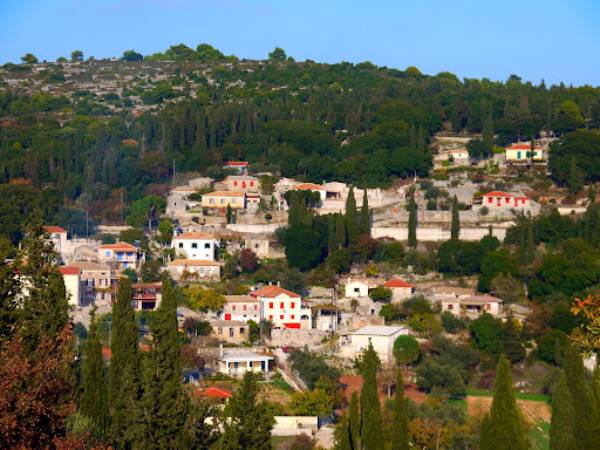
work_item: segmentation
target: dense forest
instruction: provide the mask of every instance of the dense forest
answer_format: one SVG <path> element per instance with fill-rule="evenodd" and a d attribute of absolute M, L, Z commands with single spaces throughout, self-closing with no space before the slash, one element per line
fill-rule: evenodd
<path fill-rule="evenodd" d="M 87 209 L 96 220 L 119 222 L 122 195 L 126 204 L 149 194 L 164 194 L 175 167 L 178 172 L 193 171 L 219 178 L 223 160 L 248 159 L 257 171 L 264 169 L 310 181 L 334 180 L 374 186 L 387 186 L 394 178 L 428 174 L 432 163 L 428 144 L 433 134 L 441 131 L 479 133 L 487 126 L 499 146 L 538 135 L 543 129 L 563 136 L 579 128 L 591 129 L 600 127 L 600 88 L 534 85 L 514 75 L 504 82 L 458 78 L 449 72 L 428 76 L 413 67 L 401 70 L 361 63 L 320 64 L 310 61 L 296 62 L 278 48 L 264 61 L 241 61 L 203 44 L 195 50 L 179 45 L 139 61 L 140 54 L 128 50 L 116 67 L 134 64 L 182 64 L 165 81 L 133 80 L 130 87 L 102 97 L 70 85 L 58 96 L 33 89 L 23 90 L 0 84 L 0 180 L 0 197 L 19 199 L 15 202 L 3 201 L 2 222 L 7 214 L 28 208 L 30 189 L 41 190 L 59 202 L 47 204 L 48 213 L 72 218 Z M 600 153 L 599 134 L 585 130 L 564 146 L 574 151 L 550 163 L 557 180 L 565 183 L 572 157 L 578 150 L 578 142 L 584 140 L 589 149 L 575 162 L 590 181 L 599 178 L 585 158 L 597 158 Z M 82 70 L 102 67 L 103 61 L 80 61 L 84 55 L 74 52 L 75 61 L 49 64 L 45 80 L 55 86 L 65 82 L 60 67 L 78 63 Z M 1 73 L 30 73 L 33 64 L 6 64 Z M 136 97 L 151 109 L 128 107 Z M 120 103 L 122 109 L 107 109 L 110 104 Z M 15 238 L 13 231 L 2 229 L 3 233 Z"/>

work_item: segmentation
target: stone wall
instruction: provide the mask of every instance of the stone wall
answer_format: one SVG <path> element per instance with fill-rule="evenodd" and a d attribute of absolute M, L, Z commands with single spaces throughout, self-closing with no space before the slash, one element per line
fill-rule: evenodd
<path fill-rule="evenodd" d="M 371 230 L 371 235 L 374 239 L 383 238 L 389 238 L 401 241 L 408 240 L 408 226 L 394 226 L 392 227 L 373 227 Z M 450 230 L 442 227 L 419 227 L 417 230 L 417 241 L 431 241 L 433 242 L 450 240 Z M 461 227 L 460 232 L 460 239 L 467 241 L 477 241 L 489 233 L 488 227 Z M 492 229 L 492 235 L 503 241 L 506 234 L 506 228 L 493 228 Z"/>

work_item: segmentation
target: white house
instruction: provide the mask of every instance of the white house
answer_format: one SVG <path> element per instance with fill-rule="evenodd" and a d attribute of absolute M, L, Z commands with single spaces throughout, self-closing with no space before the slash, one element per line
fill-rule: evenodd
<path fill-rule="evenodd" d="M 54 244 L 56 252 L 60 255 L 62 251 L 66 249 L 67 245 L 67 231 L 59 226 L 44 226 L 44 232 L 49 234 L 51 240 Z"/>
<path fill-rule="evenodd" d="M 301 183 L 294 186 L 292 190 L 305 191 L 309 191 L 318 193 L 320 197 L 321 203 L 325 201 L 326 195 L 326 188 L 322 185 L 311 183 Z"/>
<path fill-rule="evenodd" d="M 512 209 L 519 210 L 527 210 L 531 208 L 531 199 L 527 196 L 518 194 L 516 195 L 501 191 L 493 191 L 482 195 L 482 201 L 481 206 L 486 207 L 491 211 L 508 211 Z"/>
<path fill-rule="evenodd" d="M 356 279 L 348 278 L 345 287 L 345 296 L 348 298 L 353 298 L 368 297 L 371 289 L 377 286 L 376 282 L 366 279 Z"/>
<path fill-rule="evenodd" d="M 531 160 L 535 162 L 540 162 L 545 160 L 545 150 L 537 146 L 535 146 L 533 153 L 531 150 L 531 142 L 524 142 L 522 143 L 517 143 L 505 148 L 505 154 L 507 162 L 527 162 Z"/>
<path fill-rule="evenodd" d="M 173 237 L 171 245 L 176 251 L 177 255 L 180 255 L 187 259 L 211 261 L 216 261 L 219 247 L 219 240 L 210 234 L 202 232 L 185 232 Z"/>
<path fill-rule="evenodd" d="M 415 288 L 412 284 L 402 280 L 398 279 L 392 279 L 383 284 L 383 287 L 390 289 L 392 293 L 392 303 L 398 303 L 413 296 L 415 292 Z"/>
<path fill-rule="evenodd" d="M 268 373 L 273 369 L 274 359 L 272 356 L 247 349 L 233 348 L 228 348 L 224 349 L 221 345 L 219 352 L 219 356 L 216 360 L 216 365 L 215 369 L 220 373 L 233 376 L 240 376 L 247 372 L 262 373 Z"/>
<path fill-rule="evenodd" d="M 59 269 L 64 281 L 67 296 L 69 305 L 76 306 L 80 306 L 81 302 L 81 269 L 76 266 L 61 266 Z"/>
<path fill-rule="evenodd" d="M 395 340 L 401 335 L 409 335 L 409 328 L 402 326 L 366 326 L 356 331 L 340 337 L 340 352 L 342 356 L 354 359 L 358 357 L 372 344 L 373 348 L 378 355 L 383 364 L 393 361 L 393 348 Z"/>
<path fill-rule="evenodd" d="M 257 323 L 259 323 L 261 319 L 261 301 L 257 298 L 247 295 L 225 295 L 225 303 L 222 310 L 219 314 L 219 318 L 228 321 L 245 321 L 252 320 Z"/>
<path fill-rule="evenodd" d="M 441 300 L 442 312 L 446 312 L 447 311 L 457 316 L 465 316 L 471 318 L 475 318 L 484 313 L 488 313 L 498 318 L 502 312 L 502 308 L 503 300 L 489 295 L 472 295 L 467 297 L 454 299 Z"/>
<path fill-rule="evenodd" d="M 177 281 L 194 280 L 198 281 L 205 280 L 218 281 L 220 278 L 220 265 L 218 262 L 210 260 L 188 259 L 177 259 L 168 263 L 168 270 L 172 278 Z"/>
<path fill-rule="evenodd" d="M 275 285 L 271 286 L 266 286 L 250 293 L 250 295 L 260 300 L 261 304 L 261 318 L 271 321 L 275 328 L 282 328 L 311 329 L 311 316 L 310 309 L 302 305 L 302 300 L 300 295 Z"/>

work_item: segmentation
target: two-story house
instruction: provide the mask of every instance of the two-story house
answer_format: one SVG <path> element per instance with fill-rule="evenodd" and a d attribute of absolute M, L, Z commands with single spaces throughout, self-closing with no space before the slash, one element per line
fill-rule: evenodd
<path fill-rule="evenodd" d="M 144 253 L 137 247 L 126 242 L 116 242 L 118 243 L 100 245 L 97 251 L 98 261 L 105 262 L 112 264 L 116 269 L 119 272 L 126 269 L 131 269 L 136 270 L 144 259 Z"/>
<path fill-rule="evenodd" d="M 246 322 L 252 320 L 258 324 L 262 318 L 261 315 L 261 303 L 259 299 L 250 295 L 225 295 L 225 303 L 218 317 L 226 321 L 242 321 Z"/>
<path fill-rule="evenodd" d="M 261 304 L 261 318 L 271 321 L 275 328 L 296 328 L 311 329 L 311 316 L 310 309 L 302 305 L 302 300 L 300 295 L 279 286 L 266 286 L 250 293 L 251 296 L 260 300 Z"/>
<path fill-rule="evenodd" d="M 252 176 L 244 175 L 233 175 L 225 178 L 224 182 L 226 186 L 228 191 L 243 191 L 247 193 L 251 192 L 256 193 L 259 191 L 259 182 L 258 178 Z"/>
<path fill-rule="evenodd" d="M 93 303 L 102 304 L 110 304 L 111 300 L 112 287 L 111 272 L 109 264 L 101 264 L 89 261 L 78 261 L 63 267 L 65 271 L 72 268 L 74 272 L 78 270 L 80 274 L 80 298 L 81 304 L 88 305 Z"/>
<path fill-rule="evenodd" d="M 219 240 L 210 234 L 202 232 L 184 232 L 172 238 L 172 247 L 176 252 L 178 256 L 181 256 L 186 259 L 197 260 L 214 261 L 217 259 L 219 246 Z"/>
<path fill-rule="evenodd" d="M 203 280 L 218 281 L 220 278 L 220 265 L 218 262 L 209 260 L 185 259 L 177 259 L 168 263 L 168 270 L 172 278 L 177 281 L 199 281 Z"/>

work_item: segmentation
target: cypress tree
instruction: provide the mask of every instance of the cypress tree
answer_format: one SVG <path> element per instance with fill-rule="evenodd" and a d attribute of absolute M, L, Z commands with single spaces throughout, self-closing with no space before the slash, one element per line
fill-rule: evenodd
<path fill-rule="evenodd" d="M 332 254 L 336 248 L 335 217 L 336 216 L 330 215 L 327 216 L 328 232 L 328 241 L 327 239 L 328 247 L 328 255 Z"/>
<path fill-rule="evenodd" d="M 83 347 L 82 392 L 80 403 L 80 412 L 94 423 L 97 429 L 102 433 L 107 431 L 110 418 L 108 409 L 107 390 L 102 351 L 102 345 L 98 336 L 95 318 L 95 311 L 93 310 L 91 316 L 91 322 L 87 339 Z"/>
<path fill-rule="evenodd" d="M 417 228 L 417 206 L 414 195 L 414 191 L 410 195 L 408 206 L 407 204 L 407 209 L 409 213 L 408 226 L 408 246 L 415 248 L 417 245 L 417 238 L 416 234 Z"/>
<path fill-rule="evenodd" d="M 347 243 L 345 220 L 344 216 L 340 214 L 335 214 L 335 250 L 346 247 Z"/>
<path fill-rule="evenodd" d="M 358 216 L 356 202 L 354 194 L 353 188 L 351 185 L 346 202 L 345 222 L 346 224 L 346 232 L 348 243 L 350 246 L 356 243 L 359 231 L 358 222 Z"/>
<path fill-rule="evenodd" d="M 404 386 L 402 372 L 398 370 L 396 382 L 396 393 L 393 414 L 393 425 L 391 437 L 391 450 L 409 450 L 408 431 L 408 422 L 406 410 L 406 405 L 404 395 Z"/>
<path fill-rule="evenodd" d="M 592 450 L 597 448 L 597 442 L 595 438 L 595 410 L 585 378 L 585 371 L 581 357 L 577 349 L 571 345 L 567 345 L 564 351 L 564 368 L 567 382 L 573 402 L 575 427 L 574 433 L 576 446 L 579 450 Z"/>
<path fill-rule="evenodd" d="M 510 314 L 503 326 L 500 338 L 502 347 L 502 351 L 512 363 L 520 361 L 524 359 L 526 355 L 526 352 L 521 339 L 519 331 L 516 326 L 513 318 Z"/>
<path fill-rule="evenodd" d="M 491 155 L 493 151 L 493 144 L 494 136 L 492 115 L 490 113 L 484 122 L 482 132 L 482 139 L 487 155 Z"/>
<path fill-rule="evenodd" d="M 361 408 L 361 450 L 383 450 L 382 422 L 381 409 L 377 391 L 377 384 L 376 375 L 379 364 L 379 360 L 371 344 L 368 349 L 364 352 L 362 366 L 363 383 L 360 400 Z"/>
<path fill-rule="evenodd" d="M 516 402 L 512 388 L 512 378 L 510 364 L 506 357 L 501 356 L 497 365 L 493 399 L 491 409 L 482 426 L 480 450 L 526 450 L 529 448 L 527 438 L 523 426 L 521 415 Z"/>
<path fill-rule="evenodd" d="M 230 204 L 228 204 L 226 210 L 226 220 L 227 224 L 233 223 L 232 222 L 233 216 L 233 212 Z"/>
<path fill-rule="evenodd" d="M 186 448 L 188 437 L 185 429 L 189 408 L 188 399 L 182 389 L 180 360 L 181 344 L 178 328 L 176 310 L 177 306 L 175 292 L 170 279 L 166 276 L 163 280 L 162 299 L 151 326 L 152 331 L 156 374 L 156 381 L 158 388 L 158 408 L 155 420 L 156 424 L 155 431 L 157 448 Z"/>
<path fill-rule="evenodd" d="M 458 240 L 460 233 L 460 220 L 458 202 L 456 195 L 453 197 L 452 206 L 451 231 L 451 240 Z"/>
<path fill-rule="evenodd" d="M 336 440 L 335 449 L 338 450 L 353 450 L 350 437 L 350 431 L 349 426 L 348 419 L 346 415 L 344 415 L 336 427 L 335 432 L 335 442 Z"/>
<path fill-rule="evenodd" d="M 570 192 L 572 196 L 573 195 L 577 194 L 581 188 L 582 184 L 580 173 L 577 166 L 577 160 L 573 155 L 570 159 L 569 172 L 567 180 L 567 184 Z"/>
<path fill-rule="evenodd" d="M 40 213 L 35 213 L 23 243 L 23 249 L 17 262 L 17 266 L 23 278 L 27 280 L 27 295 L 24 296 L 21 308 L 18 312 L 19 322 L 27 351 L 32 351 L 37 345 L 42 335 L 54 340 L 65 327 L 69 320 L 68 312 L 69 308 L 63 279 L 56 265 L 57 256 L 52 243 L 44 232 Z"/>
<path fill-rule="evenodd" d="M 528 220 L 527 228 L 526 245 L 525 253 L 526 257 L 526 261 L 529 263 L 535 259 L 535 253 L 536 247 L 534 239 L 533 230 L 533 226 L 530 220 Z"/>
<path fill-rule="evenodd" d="M 224 411 L 223 432 L 217 446 L 221 450 L 240 450 L 244 449 L 271 450 L 271 432 L 274 422 L 273 416 L 267 404 L 263 402 L 257 404 L 258 385 L 255 375 L 250 372 L 245 372 L 241 385 L 229 402 Z"/>
<path fill-rule="evenodd" d="M 129 448 L 141 439 L 139 426 L 142 419 L 140 408 L 142 390 L 140 372 L 140 358 L 138 346 L 138 331 L 131 302 L 132 298 L 132 283 L 128 277 L 121 277 L 116 300 L 112 312 L 112 343 L 111 347 L 112 355 L 109 370 L 109 406 L 111 413 L 111 430 L 114 441 L 121 447 Z"/>
<path fill-rule="evenodd" d="M 550 450 L 576 450 L 577 448 L 574 435 L 576 427 L 574 420 L 574 413 L 573 401 L 564 372 L 561 372 L 561 375 L 552 397 L 552 415 L 550 431 Z"/>
<path fill-rule="evenodd" d="M 360 212 L 360 222 L 361 228 L 360 232 L 363 234 L 370 234 L 371 226 L 371 220 L 368 203 L 367 188 L 365 184 L 362 206 Z"/>
<path fill-rule="evenodd" d="M 359 449 L 361 440 L 360 433 L 361 426 L 360 419 L 360 408 L 358 396 L 357 392 L 353 392 L 351 398 L 349 409 L 348 425 L 351 445 L 353 449 Z"/>

